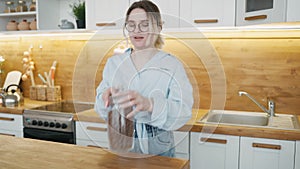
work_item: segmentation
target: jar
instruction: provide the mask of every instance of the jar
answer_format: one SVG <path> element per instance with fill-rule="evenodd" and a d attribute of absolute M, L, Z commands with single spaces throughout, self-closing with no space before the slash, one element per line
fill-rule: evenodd
<path fill-rule="evenodd" d="M 30 28 L 29 29 L 29 24 L 25 18 L 23 21 L 18 24 L 18 29 L 21 30 L 29 30 Z"/>
<path fill-rule="evenodd" d="M 9 31 L 17 31 L 18 29 L 18 23 L 14 20 L 12 20 L 8 22 L 6 26 L 6 29 Z"/>
<path fill-rule="evenodd" d="M 5 8 L 4 13 L 10 13 L 15 12 L 14 2 L 10 1 L 6 1 L 5 6 L 6 4 Z"/>
<path fill-rule="evenodd" d="M 18 3 L 17 8 L 16 6 L 16 11 L 19 12 L 24 12 L 28 11 L 28 9 L 25 1 L 19 0 Z"/>
<path fill-rule="evenodd" d="M 29 7 L 29 11 L 36 11 L 36 0 L 32 0 L 31 5 Z"/>

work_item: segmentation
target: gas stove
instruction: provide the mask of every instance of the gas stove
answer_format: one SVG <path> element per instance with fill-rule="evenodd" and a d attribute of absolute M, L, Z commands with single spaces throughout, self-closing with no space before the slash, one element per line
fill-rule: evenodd
<path fill-rule="evenodd" d="M 95 106 L 91 103 L 76 102 L 70 101 L 62 101 L 64 102 L 59 102 L 52 104 L 42 106 L 30 109 L 25 109 L 23 115 L 23 121 L 24 127 L 40 129 L 59 131 L 68 132 L 74 132 L 73 118 L 74 114 L 85 110 L 91 109 Z"/>

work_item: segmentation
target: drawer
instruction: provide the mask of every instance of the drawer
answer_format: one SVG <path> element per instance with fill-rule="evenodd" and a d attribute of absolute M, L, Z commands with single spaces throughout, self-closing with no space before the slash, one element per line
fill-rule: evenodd
<path fill-rule="evenodd" d="M 76 122 L 76 138 L 86 140 L 99 141 L 104 142 L 108 142 L 107 129 L 107 125 L 102 123 L 81 122 Z"/>
<path fill-rule="evenodd" d="M 0 129 L 7 130 L 22 131 L 23 129 L 23 120 L 22 115 L 8 114 L 4 113 L 0 113 Z"/>
<path fill-rule="evenodd" d="M 76 144 L 82 146 L 93 147 L 105 149 L 108 149 L 109 145 L 109 143 L 107 142 L 96 141 L 88 140 L 77 139 L 76 142 Z"/>
<path fill-rule="evenodd" d="M 0 129 L 0 135 L 6 135 L 15 137 L 19 137 L 23 138 L 23 131 L 19 131 L 7 130 Z"/>

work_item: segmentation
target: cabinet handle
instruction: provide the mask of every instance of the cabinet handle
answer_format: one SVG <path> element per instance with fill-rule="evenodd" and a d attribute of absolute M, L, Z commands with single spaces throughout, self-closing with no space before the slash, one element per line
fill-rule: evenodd
<path fill-rule="evenodd" d="M 0 133 L 0 135 L 10 136 L 15 137 L 15 135 L 13 134 Z"/>
<path fill-rule="evenodd" d="M 87 129 L 87 130 L 100 131 L 107 131 L 107 128 L 96 127 L 92 127 L 88 126 Z"/>
<path fill-rule="evenodd" d="M 96 23 L 96 26 L 102 27 L 105 26 L 116 26 L 116 23 Z"/>
<path fill-rule="evenodd" d="M 14 121 L 14 118 L 0 117 L 0 120 L 7 121 Z"/>
<path fill-rule="evenodd" d="M 277 150 L 281 150 L 281 145 L 266 144 L 260 143 L 252 143 L 252 147 L 260 148 L 273 149 Z"/>
<path fill-rule="evenodd" d="M 244 19 L 248 21 L 253 20 L 266 19 L 267 17 L 267 15 L 259 15 L 255 16 L 245 17 Z"/>
<path fill-rule="evenodd" d="M 109 148 L 99 146 L 91 145 L 87 145 L 87 147 L 99 148 L 103 149 L 107 149 Z"/>
<path fill-rule="evenodd" d="M 227 144 L 227 140 L 222 139 L 208 138 L 201 138 L 200 140 L 203 142 L 208 142 L 222 144 Z"/>
<path fill-rule="evenodd" d="M 218 21 L 218 19 L 198 19 L 193 21 L 195 22 L 193 23 L 217 23 Z"/>

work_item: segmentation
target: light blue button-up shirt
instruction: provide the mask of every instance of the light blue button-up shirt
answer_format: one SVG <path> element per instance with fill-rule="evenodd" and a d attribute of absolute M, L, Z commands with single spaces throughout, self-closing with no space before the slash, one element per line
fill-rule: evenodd
<path fill-rule="evenodd" d="M 122 86 L 123 88 L 136 91 L 145 97 L 153 99 L 153 112 L 138 112 L 135 116 L 136 125 L 148 124 L 166 130 L 175 130 L 181 127 L 191 118 L 193 102 L 193 90 L 182 63 L 175 57 L 167 53 L 160 51 L 147 62 L 140 71 L 137 71 L 130 57 L 131 50 L 127 50 L 124 54 L 119 55 L 115 55 L 108 59 L 103 71 L 103 78 L 101 84 L 97 87 L 97 91 L 95 107 L 96 112 L 105 119 L 107 119 L 108 113 L 112 108 L 111 106 L 106 108 L 102 98 L 102 94 L 108 87 L 118 87 Z M 145 130 L 141 131 L 138 131 L 138 136 L 145 135 Z M 144 127 L 138 126 L 137 129 Z"/>

